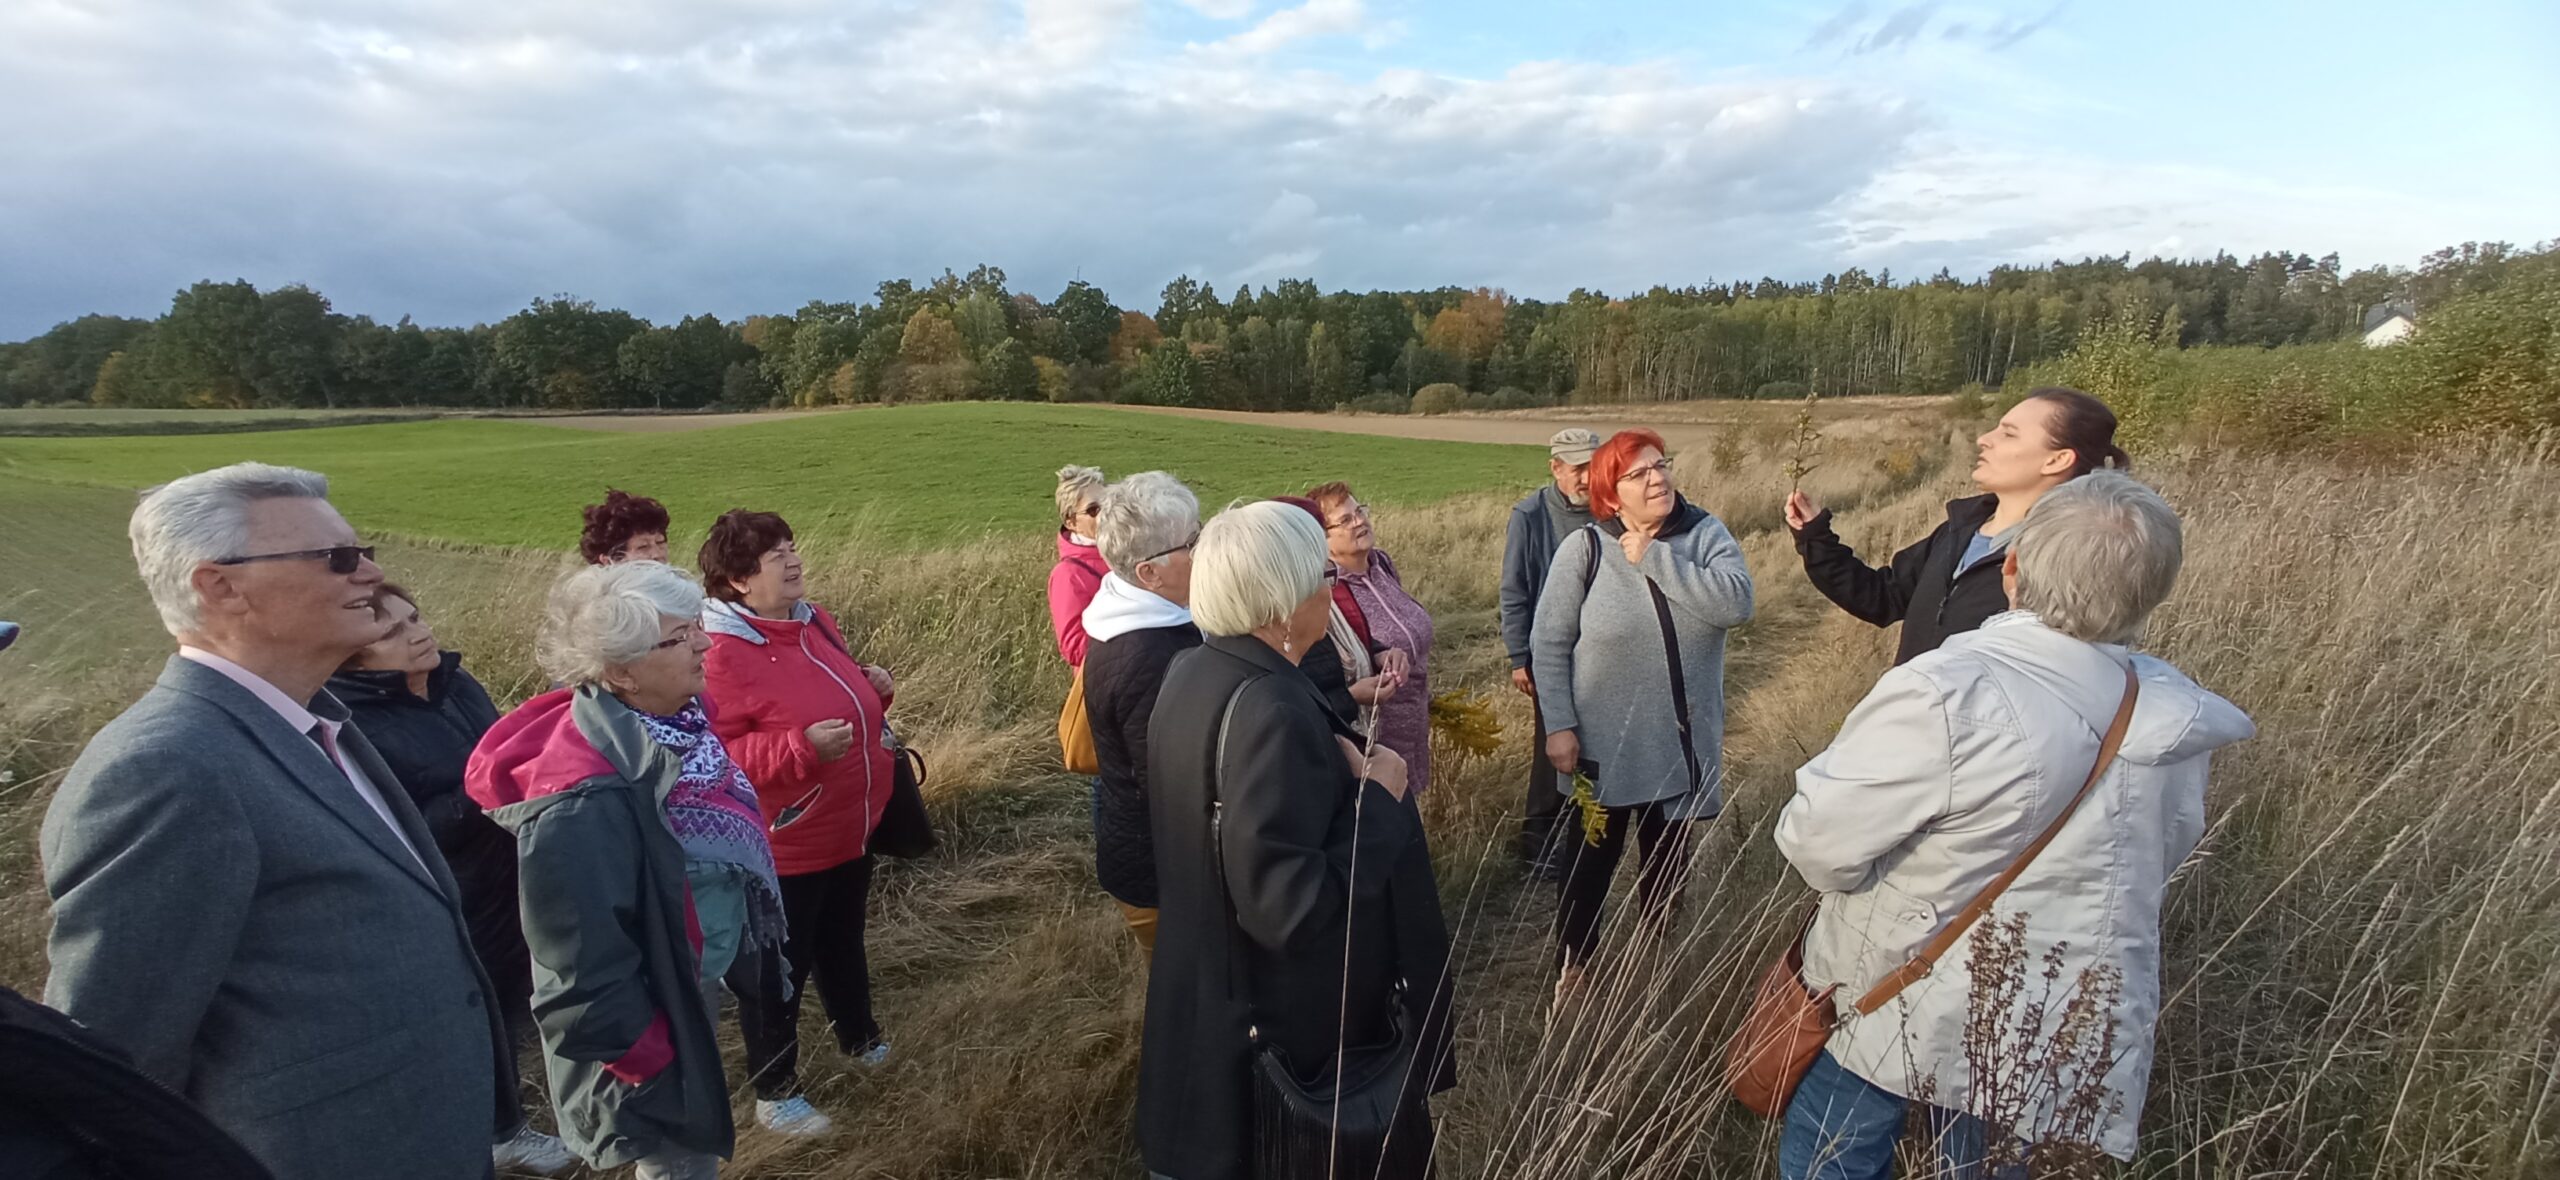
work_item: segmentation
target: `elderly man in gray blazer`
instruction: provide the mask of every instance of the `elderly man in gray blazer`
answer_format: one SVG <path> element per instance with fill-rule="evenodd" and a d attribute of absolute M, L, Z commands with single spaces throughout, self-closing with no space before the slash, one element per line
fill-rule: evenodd
<path fill-rule="evenodd" d="M 382 574 L 312 472 L 246 463 L 185 477 L 144 495 L 129 527 L 140 573 L 179 649 L 147 695 L 99 732 L 72 767 L 42 822 L 40 852 L 53 908 L 47 1000 L 130 1053 L 143 1071 L 194 1101 L 284 1180 L 474 1180 L 492 1173 L 492 1133 L 513 1122 L 513 1070 L 492 986 L 471 951 L 453 880 L 407 795 L 322 683 L 336 666 L 381 633 L 371 603 Z"/>

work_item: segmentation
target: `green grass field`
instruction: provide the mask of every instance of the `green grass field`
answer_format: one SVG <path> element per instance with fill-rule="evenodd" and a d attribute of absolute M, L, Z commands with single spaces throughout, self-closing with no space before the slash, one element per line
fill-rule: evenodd
<path fill-rule="evenodd" d="M 803 528 L 827 522 L 903 548 L 935 547 L 996 532 L 1039 531 L 1050 522 L 1054 470 L 1067 462 L 1093 464 L 1114 476 L 1145 469 L 1168 469 L 1195 487 L 1211 510 L 1233 497 L 1300 491 L 1315 482 L 1344 477 L 1381 503 L 1424 503 L 1462 492 L 1528 485 L 1537 477 L 1535 448 L 1443 443 L 1198 422 L 1089 407 L 967 404 L 887 408 L 782 421 L 659 433 L 607 433 L 517 422 L 456 420 L 226 435 L 0 439 L 0 476 L 58 484 L 136 489 L 195 470 L 251 459 L 314 469 L 332 478 L 332 498 L 360 528 L 451 541 L 562 548 L 574 545 L 581 505 L 597 501 L 608 484 L 659 498 L 675 513 L 678 543 L 699 537 L 717 512 L 739 506 L 778 511 Z"/>

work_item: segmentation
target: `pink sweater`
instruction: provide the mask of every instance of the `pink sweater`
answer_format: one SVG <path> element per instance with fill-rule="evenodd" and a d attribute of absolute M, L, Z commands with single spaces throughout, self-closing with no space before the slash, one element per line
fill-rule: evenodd
<path fill-rule="evenodd" d="M 1083 612 L 1095 596 L 1108 567 L 1096 546 L 1076 543 L 1063 528 L 1056 537 L 1059 558 L 1050 575 L 1047 590 L 1048 604 L 1061 657 L 1071 666 L 1080 667 L 1089 641 L 1082 621 Z"/>

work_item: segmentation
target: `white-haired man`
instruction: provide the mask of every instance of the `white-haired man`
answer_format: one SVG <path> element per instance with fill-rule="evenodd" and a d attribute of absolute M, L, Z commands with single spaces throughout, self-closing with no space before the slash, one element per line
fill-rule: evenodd
<path fill-rule="evenodd" d="M 247 462 L 182 478 L 145 494 L 129 526 L 139 571 L 178 650 L 151 691 L 97 734 L 71 768 L 41 825 L 41 853 L 53 910 L 47 1000 L 132 1054 L 142 1070 L 194 1101 L 284 1180 L 471 1180 L 492 1172 L 492 1131 L 515 1121 L 513 1068 L 493 988 L 472 952 L 454 881 L 405 793 L 323 684 L 332 671 L 382 632 L 372 606 L 382 573 L 312 472 Z"/>
<path fill-rule="evenodd" d="M 2015 1157 L 1995 1143 L 2082 1139 L 2121 1159 L 2133 1156 L 2159 1004 L 2160 913 L 2169 876 L 2203 838 L 2205 783 L 2212 752 L 2255 733 L 2242 711 L 2160 660 L 2126 649 L 2175 583 L 2182 556 L 2179 519 L 2157 493 L 2119 472 L 2096 471 L 2044 493 L 2018 527 L 2004 564 L 2013 609 L 1889 672 L 1850 714 L 1832 744 L 1803 768 L 1773 833 L 1780 850 L 1823 898 L 1804 945 L 1804 981 L 1835 992 L 1844 1012 L 1908 960 L 2051 827 L 2055 837 L 1929 971 L 1867 1015 L 1843 1021 L 1787 1108 L 1778 1169 L 1785 1180 L 1881 1180 L 1889 1174 L 1908 1102 L 1923 1102 L 1941 1154 L 1958 1175 Z M 2083 802 L 2074 806 L 2129 690 L 2134 706 L 2119 749 Z M 1987 936 L 2009 951 L 1976 964 Z M 1988 1026 L 1994 1045 L 1967 1034 Z"/>

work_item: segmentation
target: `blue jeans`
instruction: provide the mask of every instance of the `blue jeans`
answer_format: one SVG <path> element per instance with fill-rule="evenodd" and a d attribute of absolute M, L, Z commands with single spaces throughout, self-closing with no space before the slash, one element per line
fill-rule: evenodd
<path fill-rule="evenodd" d="M 1826 1050 L 1819 1056 L 1798 1087 L 1785 1113 L 1779 1156 L 1780 1180 L 1888 1180 L 1903 1131 L 1908 1101 L 1853 1075 Z M 1924 1115 L 1944 1169 L 1935 1174 L 1957 1180 L 2023 1180 L 2024 1167 L 1987 1167 L 1984 1123 L 1971 1115 L 1927 1105 Z"/>

